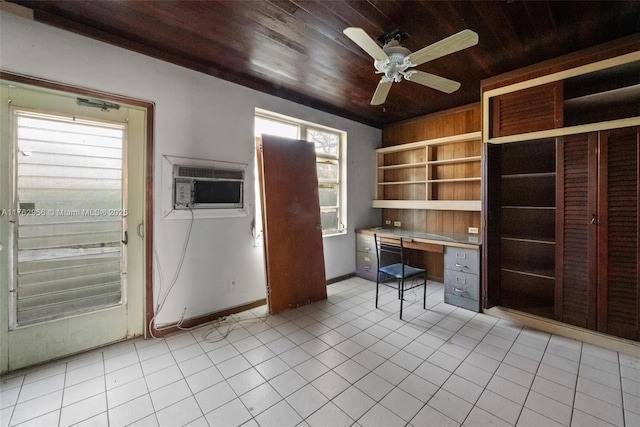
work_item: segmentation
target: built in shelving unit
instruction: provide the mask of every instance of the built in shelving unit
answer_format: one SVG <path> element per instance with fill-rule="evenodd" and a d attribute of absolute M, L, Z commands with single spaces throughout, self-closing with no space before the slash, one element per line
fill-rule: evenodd
<path fill-rule="evenodd" d="M 376 150 L 377 158 L 377 174 L 375 196 L 372 207 L 379 208 L 404 209 L 422 209 L 480 211 L 481 153 L 481 132 L 474 132 L 465 134 L 386 147 Z"/>
<path fill-rule="evenodd" d="M 630 52 L 615 56 L 595 48 L 587 54 L 574 55 L 564 61 L 550 61 L 537 68 L 482 81 L 484 158 L 483 171 L 483 308 L 499 307 L 637 341 L 640 337 L 640 278 L 638 224 L 640 178 L 638 172 L 640 121 L 640 53 L 638 40 L 629 45 Z"/>
<path fill-rule="evenodd" d="M 637 126 L 640 121 L 640 52 L 636 51 L 617 57 L 599 61 L 502 87 L 483 91 L 483 141 L 493 143 L 506 143 L 554 136 L 558 136 L 633 126 Z"/>
<path fill-rule="evenodd" d="M 550 138 L 508 144 L 501 147 L 501 252 L 501 280 L 502 286 L 501 297 L 503 304 L 529 312 L 549 317 L 553 314 L 555 281 L 555 189 L 556 183 L 555 160 L 555 140 Z"/>

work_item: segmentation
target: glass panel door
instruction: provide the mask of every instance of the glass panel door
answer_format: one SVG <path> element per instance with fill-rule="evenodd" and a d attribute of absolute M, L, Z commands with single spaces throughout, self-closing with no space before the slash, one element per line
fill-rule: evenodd
<path fill-rule="evenodd" d="M 73 315 L 119 304 L 122 300 L 124 246 L 122 242 L 122 218 L 127 215 L 123 205 L 123 161 L 125 126 L 15 110 L 15 142 L 16 180 L 15 213 L 17 249 L 17 262 L 15 273 L 16 316 L 14 326 L 20 326 Z"/>

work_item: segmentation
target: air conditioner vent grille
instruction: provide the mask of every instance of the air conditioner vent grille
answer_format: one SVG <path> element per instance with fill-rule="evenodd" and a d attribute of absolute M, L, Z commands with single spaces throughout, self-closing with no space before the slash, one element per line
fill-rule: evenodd
<path fill-rule="evenodd" d="M 243 171 L 239 170 L 219 169 L 208 168 L 190 167 L 180 166 L 178 169 L 178 174 L 180 177 L 201 178 L 218 179 L 222 179 L 243 180 Z"/>

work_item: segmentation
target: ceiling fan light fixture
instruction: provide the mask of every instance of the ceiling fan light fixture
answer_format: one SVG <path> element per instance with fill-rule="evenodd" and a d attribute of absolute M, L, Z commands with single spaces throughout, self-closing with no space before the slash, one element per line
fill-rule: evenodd
<path fill-rule="evenodd" d="M 404 72 L 412 65 L 406 61 L 407 56 L 411 54 L 411 51 L 405 47 L 399 45 L 396 40 L 393 40 L 382 48 L 385 53 L 386 53 L 388 58 L 384 60 L 374 60 L 374 66 L 377 70 L 376 73 L 384 75 L 385 81 L 392 81 L 399 82 L 402 80 Z"/>
<path fill-rule="evenodd" d="M 467 29 L 425 47 L 413 53 L 400 44 L 401 37 L 394 37 L 401 32 L 397 31 L 393 35 L 385 36 L 385 44 L 382 48 L 360 28 L 351 27 L 342 31 L 374 59 L 374 66 L 377 73 L 382 75 L 370 104 L 377 105 L 384 103 L 392 83 L 400 82 L 404 79 L 446 93 L 452 93 L 460 87 L 461 83 L 431 74 L 416 70 L 407 70 L 410 68 L 472 46 L 478 43 L 478 35 L 474 32 Z"/>

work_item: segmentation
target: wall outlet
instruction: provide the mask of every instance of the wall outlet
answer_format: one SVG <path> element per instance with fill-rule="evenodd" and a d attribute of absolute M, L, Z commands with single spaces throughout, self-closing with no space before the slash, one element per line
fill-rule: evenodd
<path fill-rule="evenodd" d="M 393 223 L 394 227 L 401 227 L 401 222 L 399 221 L 394 221 Z"/>
<path fill-rule="evenodd" d="M 479 231 L 477 227 L 468 227 L 468 233 L 471 234 L 478 234 Z"/>
<path fill-rule="evenodd" d="M 390 220 L 385 220 L 385 225 L 391 225 L 392 221 Z"/>

